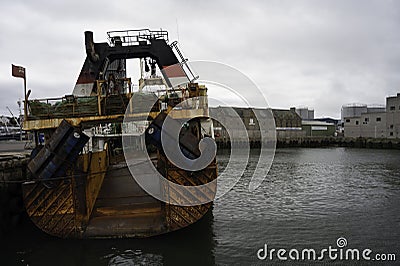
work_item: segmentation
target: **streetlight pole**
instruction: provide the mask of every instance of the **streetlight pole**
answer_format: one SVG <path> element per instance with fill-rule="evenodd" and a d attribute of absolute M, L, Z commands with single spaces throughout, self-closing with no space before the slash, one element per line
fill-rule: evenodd
<path fill-rule="evenodd" d="M 20 98 L 17 102 L 17 103 L 19 107 L 19 116 L 20 122 L 19 120 L 20 132 L 20 141 L 22 141 L 22 128 L 21 113 L 21 100 Z"/>
<path fill-rule="evenodd" d="M 27 95 L 26 80 L 26 71 L 25 69 L 24 82 L 24 121 L 28 120 L 27 119 Z"/>

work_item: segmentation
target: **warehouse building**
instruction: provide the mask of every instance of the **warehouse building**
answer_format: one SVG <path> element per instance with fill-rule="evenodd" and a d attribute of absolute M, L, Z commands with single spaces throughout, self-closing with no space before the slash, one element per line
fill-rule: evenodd
<path fill-rule="evenodd" d="M 210 114 L 218 114 L 218 117 L 221 117 L 222 121 L 213 121 L 214 135 L 216 141 L 226 142 L 230 139 L 228 133 L 223 125 L 229 125 L 236 133 L 235 139 L 241 141 L 245 141 L 248 135 L 249 142 L 250 141 L 256 142 L 261 140 L 260 125 L 259 123 L 267 123 L 262 127 L 271 129 L 275 126 L 275 132 L 264 132 L 269 139 L 274 138 L 280 139 L 293 138 L 297 138 L 305 136 L 305 133 L 302 129 L 302 121 L 299 115 L 293 110 L 252 108 L 226 107 L 219 107 L 210 107 Z M 232 118 L 237 115 L 242 119 L 242 125 L 240 125 L 232 123 Z M 244 125 L 247 131 L 247 136 L 241 133 L 241 126 Z M 257 118 L 255 114 L 257 112 L 257 116 L 262 118 L 260 122 Z M 236 114 L 231 113 L 233 109 Z M 271 121 L 276 124 L 272 126 Z"/>
<path fill-rule="evenodd" d="M 302 121 L 302 128 L 304 131 L 306 136 L 312 137 L 323 136 L 335 136 L 336 128 L 335 124 L 321 121 Z"/>
<path fill-rule="evenodd" d="M 396 96 L 386 97 L 386 107 L 382 106 L 369 106 L 361 105 L 353 106 L 347 105 L 342 107 L 342 113 L 344 128 L 344 136 L 358 138 L 356 137 L 375 138 L 400 138 L 400 92 Z"/>

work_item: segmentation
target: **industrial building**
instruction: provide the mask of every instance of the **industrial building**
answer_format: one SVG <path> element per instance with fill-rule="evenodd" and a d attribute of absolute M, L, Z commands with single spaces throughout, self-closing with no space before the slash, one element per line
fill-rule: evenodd
<path fill-rule="evenodd" d="M 241 134 L 235 136 L 235 139 L 241 141 L 246 141 L 247 137 L 250 142 L 258 142 L 261 140 L 260 127 L 259 123 L 268 123 L 272 120 L 270 109 L 227 107 L 220 107 L 210 107 L 210 114 L 219 114 L 219 117 L 222 117 L 222 121 L 213 121 L 214 133 L 215 140 L 218 142 L 225 142 L 229 141 L 229 135 L 224 126 L 222 125 L 229 125 L 233 129 L 237 129 L 235 133 L 240 132 L 240 127 L 244 125 L 247 131 L 247 135 Z M 302 130 L 302 121 L 299 115 L 294 110 L 272 109 L 272 112 L 276 130 L 275 132 L 267 132 L 268 136 L 276 135 L 276 139 L 299 138 L 305 136 L 305 131 Z M 243 123 L 242 125 L 232 124 L 231 117 L 237 115 L 240 117 Z M 259 121 L 254 113 L 255 112 L 265 119 Z M 232 114 L 232 108 L 236 113 L 236 114 Z"/>
<path fill-rule="evenodd" d="M 400 93 L 399 93 L 395 96 L 387 97 L 386 102 L 386 112 L 387 138 L 400 138 Z"/>
<path fill-rule="evenodd" d="M 358 137 L 371 138 L 400 138 L 400 92 L 395 96 L 386 97 L 386 106 L 369 106 L 361 104 L 356 104 L 344 105 L 342 108 L 342 116 L 344 127 L 344 136 L 356 138 Z"/>
<path fill-rule="evenodd" d="M 304 137 L 305 133 L 302 129 L 302 121 L 301 117 L 297 114 L 293 108 L 289 110 L 279 109 L 272 109 L 276 125 L 277 139 L 294 138 Z"/>
<path fill-rule="evenodd" d="M 367 111 L 367 105 L 365 104 L 355 103 L 351 103 L 349 104 L 343 105 L 341 109 L 341 118 L 342 122 L 344 122 L 346 118 L 351 118 L 360 117 L 362 113 L 366 113 Z"/>
<path fill-rule="evenodd" d="M 304 131 L 306 136 L 311 137 L 315 137 L 324 136 L 326 137 L 331 136 L 335 136 L 336 129 L 336 125 L 334 123 L 330 123 L 322 121 L 316 121 L 314 120 L 310 121 L 304 120 L 306 121 L 302 121 L 302 128 Z"/>
<path fill-rule="evenodd" d="M 296 108 L 292 107 L 291 110 L 293 110 L 300 116 L 302 120 L 313 120 L 314 118 L 314 109 L 313 109 L 306 107 L 300 107 Z"/>

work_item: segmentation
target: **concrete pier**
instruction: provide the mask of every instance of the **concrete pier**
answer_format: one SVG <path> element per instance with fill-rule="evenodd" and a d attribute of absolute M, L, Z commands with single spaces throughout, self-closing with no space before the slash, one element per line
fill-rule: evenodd
<path fill-rule="evenodd" d="M 17 225 L 23 214 L 23 206 L 21 190 L 21 182 L 27 178 L 26 166 L 28 161 L 28 152 L 0 152 L 0 236 L 11 227 Z"/>
<path fill-rule="evenodd" d="M 384 149 L 400 149 L 400 139 L 393 139 L 361 138 L 356 138 L 334 137 L 301 137 L 297 138 L 278 138 L 276 142 L 276 148 L 299 147 L 308 148 L 331 147 L 344 147 L 361 148 Z M 217 146 L 220 148 L 228 148 L 232 145 L 229 140 L 216 139 Z M 251 148 L 261 148 L 261 142 L 256 139 L 252 139 L 248 142 Z M 242 146 L 246 145 L 243 141 Z"/>

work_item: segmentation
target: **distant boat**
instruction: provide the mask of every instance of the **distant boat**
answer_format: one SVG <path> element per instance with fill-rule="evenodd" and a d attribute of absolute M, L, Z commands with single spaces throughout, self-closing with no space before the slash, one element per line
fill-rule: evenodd
<path fill-rule="evenodd" d="M 25 134 L 25 131 L 21 131 L 20 127 L 10 127 L 0 126 L 0 141 L 3 140 L 20 140 L 21 138 L 21 132 L 23 138 Z"/>

